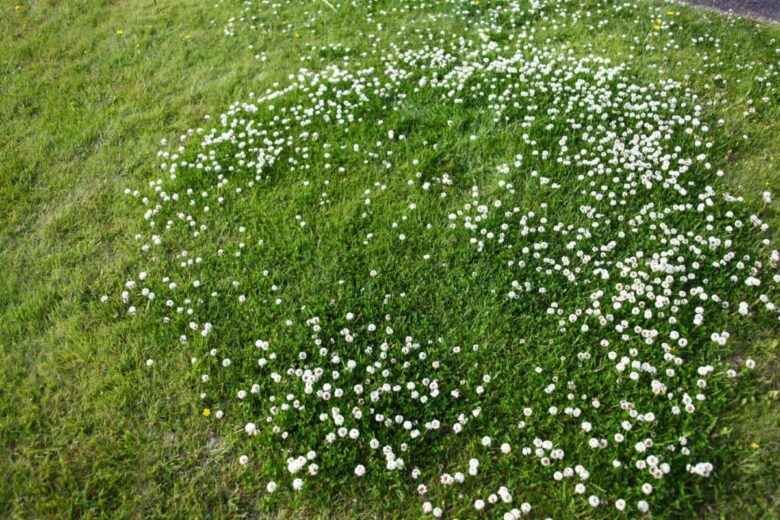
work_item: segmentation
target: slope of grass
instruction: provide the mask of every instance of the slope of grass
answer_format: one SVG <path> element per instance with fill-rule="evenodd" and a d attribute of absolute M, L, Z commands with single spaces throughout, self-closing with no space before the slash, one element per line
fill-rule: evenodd
<path fill-rule="evenodd" d="M 242 16 L 242 2 L 130 1 L 23 2 L 4 5 L 0 20 L 1 108 L 0 175 L 0 338 L 3 346 L 0 368 L 0 514 L 6 517 L 196 517 L 253 516 L 274 510 L 282 516 L 359 514 L 410 517 L 419 515 L 419 504 L 410 498 L 400 510 L 385 489 L 346 489 L 334 503 L 326 497 L 295 498 L 271 506 L 262 501 L 265 482 L 234 464 L 236 438 L 216 423 L 203 420 L 190 373 L 181 367 L 189 358 L 156 329 L 118 317 L 116 308 L 99 304 L 101 294 L 116 293 L 117 284 L 138 270 L 133 235 L 139 228 L 137 208 L 127 205 L 123 190 L 157 177 L 159 140 L 201 125 L 203 114 L 219 114 L 232 102 L 266 90 L 302 66 L 318 68 L 341 59 L 339 50 L 319 51 L 319 63 L 301 62 L 311 47 L 341 43 L 357 54 L 371 47 L 364 35 L 374 30 L 363 9 L 340 6 L 335 14 L 326 4 L 284 4 L 275 14 L 270 7 L 257 7 L 265 28 L 251 31 L 249 22 L 235 22 L 235 36 L 224 34 L 230 18 Z M 592 53 L 628 63 L 643 82 L 671 76 L 697 92 L 711 120 L 724 119 L 717 145 L 718 166 L 728 170 L 727 182 L 777 230 L 780 224 L 774 205 L 762 204 L 762 191 L 780 192 L 780 102 L 776 88 L 761 87 L 755 78 L 769 76 L 776 82 L 780 28 L 679 7 L 641 2 L 601 27 L 586 21 L 572 27 L 541 29 L 551 43 L 564 43 L 581 55 Z M 777 482 L 779 429 L 777 407 L 777 329 L 768 324 L 740 342 L 737 355 L 759 360 L 756 380 L 741 390 L 712 431 L 713 445 L 723 451 L 723 473 L 707 490 L 698 512 L 710 517 L 775 517 L 778 512 Z M 452 134 L 452 153 L 430 157 L 430 162 L 477 171 L 481 162 L 460 141 L 465 132 Z M 424 100 L 398 116 L 398 125 L 418 127 L 432 117 L 458 116 L 432 112 Z M 654 36 L 650 16 L 645 27 L 636 27 L 637 13 L 659 13 L 682 28 L 667 36 Z M 400 11 L 382 23 L 389 34 L 408 23 L 420 28 L 432 23 Z M 336 263 L 320 266 L 324 279 L 336 280 L 343 272 Z M 300 193 L 283 185 L 272 196 L 300 202 Z M 484 147 L 487 157 L 506 142 L 498 134 Z M 337 224 L 351 208 L 336 207 L 328 218 Z M 446 30 L 474 35 L 455 18 Z M 473 120 L 468 133 L 492 132 Z M 397 2 L 378 2 L 375 9 L 393 9 Z M 372 172 L 356 171 L 355 187 Z M 370 133 L 357 139 L 369 144 L 377 137 Z M 152 371 L 143 364 L 149 358 L 156 360 Z M 468 283 L 470 272 L 455 278 Z M 474 307 L 474 317 L 489 310 Z"/>

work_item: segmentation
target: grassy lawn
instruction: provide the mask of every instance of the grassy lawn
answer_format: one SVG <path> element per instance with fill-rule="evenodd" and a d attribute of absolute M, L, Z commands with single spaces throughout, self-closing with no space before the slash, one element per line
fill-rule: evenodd
<path fill-rule="evenodd" d="M 662 2 L 407 2 L 396 0 L 361 2 L 123 1 L 5 2 L 0 20 L 0 273 L 0 516 L 7 518 L 84 517 L 420 517 L 426 500 L 452 518 L 495 517 L 509 510 L 488 500 L 503 485 L 513 493 L 513 508 L 529 502 L 533 518 L 691 518 L 775 518 L 779 515 L 778 314 L 764 305 L 780 296 L 770 259 L 780 228 L 780 27 Z M 611 308 L 620 266 L 664 250 L 687 232 L 687 237 L 730 237 L 734 244 L 705 250 L 693 278 L 669 282 L 680 301 L 677 326 L 657 314 L 645 320 Z M 645 138 L 632 156 L 620 150 L 612 172 L 589 183 L 585 164 L 554 161 L 568 154 L 614 152 L 608 132 Z M 651 149 L 692 159 L 683 194 L 657 180 L 631 185 L 635 171 L 667 172 Z M 673 468 L 659 480 L 636 468 L 635 443 L 652 437 Z M 668 380 L 668 392 L 696 394 L 704 376 L 707 399 L 681 415 L 650 389 L 651 379 Z M 604 311 L 631 322 L 628 339 L 590 314 L 570 322 L 570 314 L 589 307 L 599 287 Z M 564 461 L 544 465 L 520 452 L 537 438 L 567 452 Z M 327 403 L 322 394 L 326 377 L 333 387 L 367 386 L 365 397 Z M 361 437 L 327 441 L 335 405 Z M 287 461 L 315 449 L 320 475 L 289 474 Z M 658 367 L 658 375 L 639 368 L 641 385 L 615 367 L 623 355 Z M 373 435 L 410 466 L 387 472 L 385 454 L 368 446 Z M 448 487 L 440 482 L 441 473 L 467 473 L 469 459 L 480 460 L 479 474 Z M 309 395 L 295 370 L 321 366 L 326 374 Z M 386 391 L 375 411 L 367 395 L 382 377 L 405 390 Z M 711 477 L 690 474 L 681 451 L 688 444 L 691 464 L 711 462 Z M 442 397 L 421 403 L 406 385 L 431 394 L 430 378 L 440 383 Z M 613 127 L 600 129 L 588 95 L 604 106 Z M 603 283 L 598 266 L 575 255 L 577 249 L 605 262 L 612 279 Z M 686 247 L 668 258 L 691 269 L 699 258 Z M 702 121 L 690 134 L 670 123 L 678 114 Z M 553 477 L 567 465 L 583 464 L 592 476 Z M 378 374 L 360 377 L 332 356 L 336 354 Z M 623 399 L 657 419 L 642 421 L 620 409 Z M 695 211 L 709 185 L 718 193 L 711 209 Z M 497 57 L 509 55 L 526 73 L 521 81 Z M 697 286 L 731 304 L 729 308 L 698 298 Z M 671 210 L 664 223 L 646 215 L 650 205 Z M 670 377 L 664 353 L 686 359 Z M 257 169 L 257 147 L 279 158 Z M 404 418 L 390 427 L 374 418 L 380 412 Z M 457 436 L 450 431 L 461 413 L 471 417 Z M 634 327 L 661 334 L 655 343 L 634 333 Z M 764 233 L 748 223 L 753 214 L 770 226 Z M 662 347 L 675 331 L 689 342 Z M 582 407 L 582 418 L 567 417 L 564 406 Z M 761 277 L 761 288 L 744 285 L 747 275 Z M 298 86 L 270 100 L 260 99 L 289 85 Z M 589 481 L 582 497 L 574 491 L 578 479 Z M 247 144 L 247 127 L 265 130 Z M 725 331 L 731 334 L 722 346 L 710 338 Z M 728 249 L 737 258 L 714 267 Z M 412 440 L 403 422 L 424 432 Z M 620 497 L 630 504 L 623 513 L 612 504 Z M 735 310 L 743 300 L 751 307 L 747 317 Z M 294 478 L 303 476 L 303 491 L 293 491 Z M 464 76 L 462 93 L 447 94 L 460 80 Z M 246 423 L 257 424 L 257 435 L 247 436 Z M 639 499 L 649 502 L 649 514 L 637 509 Z M 520 253 L 535 243 L 542 254 Z M 699 305 L 707 318 L 694 326 Z M 608 446 L 589 448 L 591 436 Z M 723 202 L 725 192 L 744 201 Z M 282 400 L 291 408 L 270 412 Z"/>

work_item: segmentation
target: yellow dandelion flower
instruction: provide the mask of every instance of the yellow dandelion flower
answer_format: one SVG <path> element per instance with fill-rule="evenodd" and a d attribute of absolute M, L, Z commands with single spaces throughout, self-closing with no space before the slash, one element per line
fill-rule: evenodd
<path fill-rule="evenodd" d="M 750 446 L 751 446 L 752 449 L 757 449 L 761 446 L 758 443 L 754 442 L 752 442 Z"/>
<path fill-rule="evenodd" d="M 116 32 L 117 36 L 122 36 L 124 33 L 125 32 L 121 29 L 117 29 Z"/>
<path fill-rule="evenodd" d="M 15 9 L 16 11 L 20 11 L 22 6 L 20 5 L 15 5 Z"/>
<path fill-rule="evenodd" d="M 653 29 L 656 31 L 660 31 L 661 27 L 661 26 L 657 24 L 653 26 Z"/>
<path fill-rule="evenodd" d="M 211 412 L 209 408 L 204 408 L 202 414 L 204 417 L 208 417 L 209 416 Z"/>

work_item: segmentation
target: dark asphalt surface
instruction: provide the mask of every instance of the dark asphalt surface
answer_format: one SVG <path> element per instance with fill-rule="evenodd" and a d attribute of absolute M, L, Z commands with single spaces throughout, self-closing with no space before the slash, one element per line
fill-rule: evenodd
<path fill-rule="evenodd" d="M 780 21 L 780 0 L 682 0 L 688 4 L 708 7 L 728 12 L 729 11 L 739 14 L 773 20 Z"/>

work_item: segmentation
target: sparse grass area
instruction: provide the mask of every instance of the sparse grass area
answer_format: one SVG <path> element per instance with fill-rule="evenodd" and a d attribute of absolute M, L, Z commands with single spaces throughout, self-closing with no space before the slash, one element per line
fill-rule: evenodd
<path fill-rule="evenodd" d="M 161 176 L 157 154 L 163 136 L 171 140 L 225 111 L 230 103 L 287 84 L 301 66 L 317 71 L 344 60 L 378 66 L 372 34 L 384 45 L 403 43 L 430 29 L 477 40 L 478 28 L 447 12 L 469 8 L 477 21 L 498 3 L 446 4 L 404 12 L 396 0 L 356 6 L 303 2 L 246 8 L 237 0 L 206 2 L 131 0 L 9 3 L 0 16 L 0 132 L 0 398 L 0 517 L 105 517 L 418 517 L 421 500 L 402 477 L 356 484 L 325 473 L 342 462 L 322 461 L 324 482 L 308 481 L 305 493 L 280 492 L 268 499 L 265 484 L 285 466 L 271 435 L 250 449 L 240 423 L 203 418 L 198 368 L 189 368 L 193 352 L 206 359 L 209 343 L 183 348 L 176 340 L 181 331 L 158 323 L 166 311 L 150 305 L 131 320 L 117 298 L 123 283 L 149 267 L 132 235 L 149 232 L 138 205 L 123 194 Z M 240 239 L 235 226 L 247 223 L 251 240 L 265 239 L 268 247 L 246 255 L 248 264 L 215 259 L 210 268 L 215 289 L 235 297 L 246 291 L 255 307 L 212 301 L 202 313 L 220 327 L 220 348 L 234 349 L 234 375 L 218 378 L 206 405 L 215 410 L 246 385 L 249 361 L 237 350 L 258 332 L 274 344 L 299 345 L 310 339 L 308 329 L 286 329 L 284 318 L 323 317 L 327 333 L 337 337 L 345 311 L 353 311 L 364 324 L 392 313 L 398 333 L 424 342 L 446 336 L 445 345 L 498 345 L 482 357 L 472 356 L 445 378 L 482 376 L 481 363 L 498 381 L 479 403 L 495 413 L 466 441 L 442 441 L 420 455 L 449 463 L 481 452 L 478 440 L 521 411 L 526 399 L 550 381 L 526 380 L 529 395 L 517 391 L 517 379 L 531 367 L 515 367 L 512 358 L 543 364 L 585 349 L 569 331 L 572 345 L 524 350 L 516 339 L 544 342 L 560 333 L 541 319 L 547 305 L 505 301 L 512 276 L 501 269 L 513 256 L 497 247 L 480 256 L 466 246 L 468 234 L 438 228 L 421 240 L 426 225 L 469 200 L 472 183 L 493 197 L 495 166 L 529 150 L 520 140 L 524 128 L 494 123 L 483 101 L 458 106 L 405 86 L 406 98 L 382 101 L 364 114 L 369 123 L 345 129 L 314 125 L 331 140 L 370 149 L 391 127 L 410 138 L 395 147 L 397 177 L 344 152 L 345 173 L 323 172 L 321 156 L 311 172 L 273 175 L 256 191 L 210 219 L 220 244 L 234 249 Z M 538 30 L 531 41 L 539 47 L 566 48 L 577 58 L 593 54 L 628 66 L 624 76 L 643 86 L 670 77 L 698 96 L 714 147 L 706 152 L 714 168 L 727 172 L 721 183 L 771 226 L 771 238 L 780 237 L 777 202 L 763 203 L 762 191 L 780 194 L 779 27 L 658 2 L 637 2 L 616 10 L 611 2 L 560 2 L 568 13 L 594 13 L 575 23 L 542 23 L 557 12 L 552 6 L 520 17 Z M 703 485 L 684 474 L 659 491 L 653 517 L 774 518 L 779 515 L 777 316 L 733 325 L 724 312 L 711 326 L 727 326 L 733 337 L 727 347 L 690 353 L 692 364 L 757 360 L 757 370 L 733 387 L 716 387 L 706 425 L 686 424 L 717 470 Z M 550 496 L 540 479 L 546 474 L 531 467 L 517 478 L 517 504 L 528 499 L 538 510 L 572 517 L 617 516 L 615 509 L 591 510 L 568 492 Z M 420 199 L 420 189 L 406 184 L 419 168 L 428 180 L 448 172 L 455 180 L 447 200 Z M 467 497 L 492 494 L 521 463 L 513 459 L 485 468 L 483 482 L 470 484 Z M 530 210 L 549 193 L 523 177 L 506 203 Z M 555 200 L 549 219 L 575 221 L 582 201 L 573 189 Z M 427 252 L 451 266 L 447 274 L 406 262 Z M 593 372 L 605 371 L 601 399 L 621 383 L 605 369 L 603 352 L 593 359 Z M 462 518 L 476 513 L 454 494 L 441 498 Z M 533 136 L 551 149 L 565 130 L 561 125 Z M 360 219 L 366 187 L 374 189 L 370 227 Z M 372 120 L 383 102 L 399 109 L 383 114 L 388 126 L 380 128 Z M 179 258 L 161 253 L 160 275 L 176 269 Z M 368 247 L 343 247 L 368 232 L 378 235 Z M 399 247 L 392 222 L 401 222 L 411 240 Z M 274 308 L 270 284 L 281 285 L 284 304 Z M 493 35 L 504 46 L 520 28 Z M 751 237 L 739 253 L 763 251 Z M 247 467 L 235 463 L 243 452 L 253 455 Z M 561 368 L 561 384 L 579 373 Z M 399 220 L 413 200 L 420 210 Z M 374 267 L 382 272 L 375 283 L 365 275 Z M 228 286 L 235 277 L 243 277 L 241 291 Z M 182 234 L 170 247 L 190 247 Z M 246 407 L 235 411 L 235 417 L 252 417 Z M 264 267 L 274 272 L 269 282 L 260 273 Z M 104 293 L 114 298 L 108 306 L 99 302 Z M 206 178 L 202 187 L 211 191 L 214 178 Z M 732 295 L 727 283 L 714 289 Z M 517 453 L 524 441 L 511 439 Z M 389 185 L 385 195 L 373 183 Z M 296 214 L 308 223 L 302 232 Z M 694 145 L 680 137 L 686 151 Z"/>

